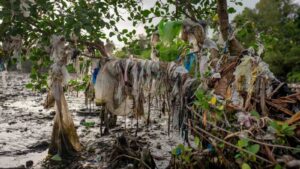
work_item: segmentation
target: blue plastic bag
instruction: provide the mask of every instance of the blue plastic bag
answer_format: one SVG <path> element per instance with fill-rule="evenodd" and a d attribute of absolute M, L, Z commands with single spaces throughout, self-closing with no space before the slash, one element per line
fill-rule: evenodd
<path fill-rule="evenodd" d="M 188 54 L 187 54 L 184 61 L 184 65 L 187 70 L 190 71 L 195 60 L 196 56 L 197 55 L 193 52 Z"/>
<path fill-rule="evenodd" d="M 95 85 L 98 73 L 99 73 L 100 68 L 98 67 L 96 68 L 95 68 L 92 74 L 92 83 Z"/>

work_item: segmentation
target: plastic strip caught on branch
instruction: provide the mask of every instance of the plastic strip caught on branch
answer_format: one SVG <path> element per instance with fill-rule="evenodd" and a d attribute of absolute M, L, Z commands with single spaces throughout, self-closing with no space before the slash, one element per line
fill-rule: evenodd
<path fill-rule="evenodd" d="M 55 99 L 56 114 L 54 118 L 54 122 L 52 134 L 51 142 L 49 150 L 49 153 L 53 155 L 57 154 L 62 157 L 66 157 L 71 156 L 75 154 L 82 149 L 76 131 L 71 114 L 68 110 L 67 102 L 66 101 L 63 90 L 63 86 L 67 83 L 69 76 L 65 66 L 66 62 L 66 56 L 64 49 L 64 38 L 60 36 L 53 36 L 51 41 L 52 43 L 52 49 L 51 56 L 55 62 L 51 67 L 50 77 L 49 81 L 50 91 L 47 98 L 51 100 L 51 97 L 54 101 Z"/>

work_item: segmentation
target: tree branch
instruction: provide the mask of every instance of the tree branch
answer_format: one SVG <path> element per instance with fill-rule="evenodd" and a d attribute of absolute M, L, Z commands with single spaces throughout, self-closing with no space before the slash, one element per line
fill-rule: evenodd
<path fill-rule="evenodd" d="M 223 40 L 226 42 L 228 42 L 228 44 L 230 55 L 235 56 L 239 56 L 244 49 L 243 47 L 238 40 L 234 37 L 231 39 L 229 39 L 230 33 L 230 28 L 228 16 L 227 7 L 227 0 L 217 0 L 217 11 L 219 19 L 220 30 L 222 35 Z"/>

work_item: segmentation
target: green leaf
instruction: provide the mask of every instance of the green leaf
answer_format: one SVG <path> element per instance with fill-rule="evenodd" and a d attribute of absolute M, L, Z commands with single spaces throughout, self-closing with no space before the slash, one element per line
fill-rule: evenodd
<path fill-rule="evenodd" d="M 237 2 L 234 4 L 241 6 L 244 4 L 241 2 Z"/>
<path fill-rule="evenodd" d="M 237 146 L 243 148 L 243 147 L 247 147 L 249 143 L 250 142 L 246 139 L 242 139 L 238 141 Z"/>
<path fill-rule="evenodd" d="M 227 8 L 229 9 L 227 10 L 229 14 L 235 13 L 236 11 L 233 7 L 229 7 L 231 8 Z"/>
<path fill-rule="evenodd" d="M 294 134 L 295 126 L 290 126 L 286 123 L 282 124 L 280 124 L 275 121 L 272 121 L 269 123 L 270 127 L 274 128 L 276 130 L 276 134 L 279 136 L 293 136 Z"/>
<path fill-rule="evenodd" d="M 189 147 L 185 147 L 184 150 L 187 152 L 191 152 L 192 150 L 193 149 Z"/>
<path fill-rule="evenodd" d="M 115 21 L 111 20 L 109 22 L 111 25 L 115 25 Z"/>
<path fill-rule="evenodd" d="M 171 153 L 172 155 L 176 155 L 176 148 L 172 149 Z"/>
<path fill-rule="evenodd" d="M 58 161 L 62 161 L 62 159 L 59 154 L 54 155 L 51 159 L 51 160 Z"/>
<path fill-rule="evenodd" d="M 183 144 L 180 144 L 176 147 L 182 150 L 182 152 L 185 148 Z"/>
<path fill-rule="evenodd" d="M 184 155 L 186 156 L 182 156 L 183 160 L 187 163 L 190 163 L 190 156 L 188 155 Z"/>
<path fill-rule="evenodd" d="M 241 157 L 241 154 L 239 153 L 235 155 L 234 158 L 236 158 L 236 159 Z"/>
<path fill-rule="evenodd" d="M 28 85 L 27 83 L 25 87 L 28 89 L 32 89 L 33 88 L 33 84 L 32 83 L 28 83 Z"/>
<path fill-rule="evenodd" d="M 282 169 L 281 165 L 277 164 L 276 165 L 274 168 L 275 169 Z"/>
<path fill-rule="evenodd" d="M 255 154 L 258 152 L 259 152 L 260 146 L 261 145 L 255 144 L 250 146 L 246 149 L 249 151 Z"/>
<path fill-rule="evenodd" d="M 280 128 L 281 128 L 279 124 L 278 125 L 276 121 L 272 121 L 269 123 L 270 127 L 274 128 L 276 131 L 280 130 Z"/>
<path fill-rule="evenodd" d="M 141 13 L 144 17 L 148 17 L 151 12 L 150 11 L 146 9 L 146 10 L 141 11 Z"/>
<path fill-rule="evenodd" d="M 258 112 L 256 111 L 252 111 L 250 114 L 258 119 L 260 118 L 260 116 Z"/>
<path fill-rule="evenodd" d="M 111 37 L 115 35 L 115 33 L 114 32 L 110 32 L 109 35 L 109 37 Z"/>
<path fill-rule="evenodd" d="M 168 45 L 172 43 L 170 42 L 173 42 L 174 38 L 179 35 L 182 25 L 182 21 L 170 21 L 166 22 L 162 20 L 158 25 L 158 30 L 160 38 L 160 39 L 163 43 Z"/>
<path fill-rule="evenodd" d="M 95 126 L 95 122 L 83 122 L 82 125 L 89 128 L 90 127 L 94 127 Z"/>
<path fill-rule="evenodd" d="M 247 163 L 243 163 L 241 168 L 244 169 L 251 169 L 251 168 Z"/>

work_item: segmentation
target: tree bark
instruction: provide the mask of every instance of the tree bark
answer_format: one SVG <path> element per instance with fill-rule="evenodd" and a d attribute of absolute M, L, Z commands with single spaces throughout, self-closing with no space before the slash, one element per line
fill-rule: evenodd
<path fill-rule="evenodd" d="M 227 42 L 228 40 L 228 46 L 230 55 L 235 56 L 239 56 L 244 49 L 243 47 L 238 40 L 234 37 L 231 39 L 229 39 L 230 33 L 230 28 L 228 16 L 227 7 L 227 0 L 217 0 L 217 13 L 218 13 L 220 29 L 224 42 Z"/>

